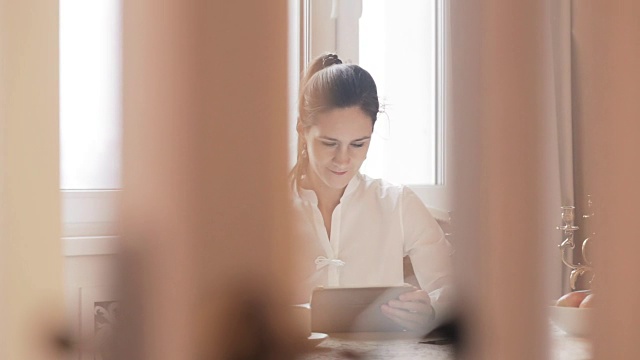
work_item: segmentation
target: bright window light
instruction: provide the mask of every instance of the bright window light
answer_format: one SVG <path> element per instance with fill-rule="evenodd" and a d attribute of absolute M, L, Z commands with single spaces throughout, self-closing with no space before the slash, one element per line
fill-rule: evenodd
<path fill-rule="evenodd" d="M 436 56 L 437 52 L 436 29 L 436 1 L 412 0 L 395 1 L 377 0 L 365 0 L 363 4 L 362 15 L 359 22 L 359 64 L 371 73 L 378 86 L 378 90 L 385 112 L 379 116 L 367 159 L 363 165 L 362 172 L 376 178 L 383 178 L 395 183 L 421 185 L 436 184 L 436 113 L 437 95 Z"/>
<path fill-rule="evenodd" d="M 60 0 L 60 98 L 61 188 L 67 190 L 106 189 L 115 189 L 120 187 L 121 161 L 121 11 L 119 0 Z"/>

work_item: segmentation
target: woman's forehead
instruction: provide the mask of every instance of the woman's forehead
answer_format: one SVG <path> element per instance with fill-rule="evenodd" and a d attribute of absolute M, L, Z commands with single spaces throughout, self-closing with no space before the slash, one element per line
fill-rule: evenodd
<path fill-rule="evenodd" d="M 341 140 L 348 139 L 352 140 L 370 136 L 373 129 L 373 121 L 358 107 L 351 107 L 347 108 L 338 108 L 318 114 L 313 124 L 309 130 L 315 136 L 327 137 Z"/>

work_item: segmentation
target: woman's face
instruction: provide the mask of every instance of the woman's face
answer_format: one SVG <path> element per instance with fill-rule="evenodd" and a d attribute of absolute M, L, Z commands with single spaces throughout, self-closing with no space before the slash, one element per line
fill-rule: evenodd
<path fill-rule="evenodd" d="M 306 129 L 303 134 L 306 143 L 309 160 L 309 168 L 307 172 L 311 185 L 317 189 L 318 186 L 326 186 L 332 189 L 343 190 L 359 169 L 366 157 L 373 129 L 372 120 L 358 107 L 350 107 L 348 108 L 337 108 L 318 115 L 313 126 Z"/>

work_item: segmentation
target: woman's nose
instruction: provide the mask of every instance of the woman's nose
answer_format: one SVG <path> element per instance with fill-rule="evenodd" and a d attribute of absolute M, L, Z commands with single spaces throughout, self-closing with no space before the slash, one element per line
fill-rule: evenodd
<path fill-rule="evenodd" d="M 349 164 L 350 158 L 347 149 L 338 149 L 334 157 L 334 163 L 337 165 L 341 166 L 345 166 Z"/>

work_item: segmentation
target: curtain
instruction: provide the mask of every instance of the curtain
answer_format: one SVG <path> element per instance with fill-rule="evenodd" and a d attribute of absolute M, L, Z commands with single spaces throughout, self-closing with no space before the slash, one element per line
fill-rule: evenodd
<path fill-rule="evenodd" d="M 552 99 L 554 105 L 552 112 L 554 120 L 557 124 L 557 130 L 551 132 L 549 141 L 557 143 L 557 172 L 550 173 L 549 176 L 559 181 L 559 195 L 556 210 L 553 214 L 557 223 L 561 226 L 559 206 L 564 205 L 574 205 L 573 144 L 572 106 L 571 35 L 571 0 L 550 1 L 550 17 L 552 69 L 553 82 Z M 562 233 L 558 230 L 555 236 L 550 234 L 549 238 L 550 242 L 548 250 L 551 264 L 545 269 L 549 269 L 549 280 L 555 296 L 570 291 L 568 278 L 570 269 L 564 266 L 560 260 L 560 253 L 556 247 L 563 239 Z M 573 253 L 568 259 L 573 260 Z M 581 208 L 576 212 L 581 214 Z"/>

